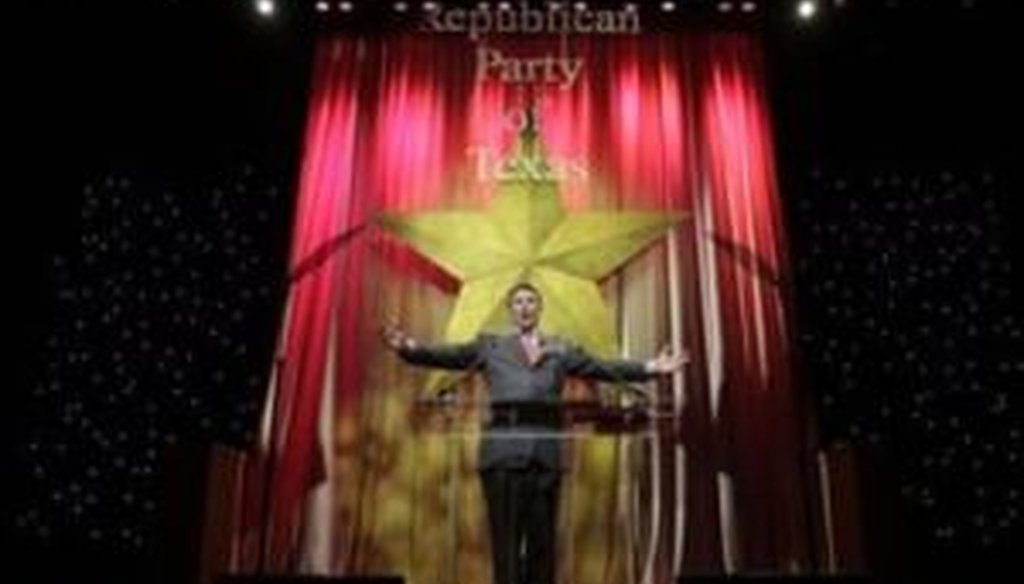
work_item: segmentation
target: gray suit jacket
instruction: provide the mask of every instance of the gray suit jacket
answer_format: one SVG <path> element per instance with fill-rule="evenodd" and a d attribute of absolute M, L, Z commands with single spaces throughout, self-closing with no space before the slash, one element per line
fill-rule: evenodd
<path fill-rule="evenodd" d="M 482 334 L 473 342 L 455 345 L 423 346 L 400 350 L 398 355 L 411 364 L 453 370 L 479 370 L 485 377 L 489 387 L 492 407 L 491 418 L 482 442 L 479 461 L 482 471 L 497 466 L 527 466 L 531 461 L 556 470 L 561 466 L 561 445 L 553 431 L 558 429 L 557 416 L 544 416 L 544 406 L 550 406 L 549 413 L 555 412 L 561 397 L 561 389 L 567 376 L 606 381 L 643 381 L 650 378 L 642 362 L 631 361 L 601 360 L 590 355 L 578 346 L 553 337 L 542 337 L 542 357 L 534 364 L 530 364 L 517 334 L 501 335 Z"/>

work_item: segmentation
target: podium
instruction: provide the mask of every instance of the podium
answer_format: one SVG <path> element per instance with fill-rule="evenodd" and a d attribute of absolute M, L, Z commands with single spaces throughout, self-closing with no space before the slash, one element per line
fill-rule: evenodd
<path fill-rule="evenodd" d="M 461 414 L 481 412 L 487 422 L 498 422 L 513 425 L 551 425 L 558 435 L 565 436 L 565 429 L 580 429 L 603 434 L 623 434 L 649 431 L 656 420 L 672 418 L 673 414 L 670 410 L 639 404 L 625 406 L 605 403 L 598 400 L 567 400 L 553 401 L 511 400 L 498 402 L 463 400 L 445 397 L 419 398 L 414 405 L 414 415 L 441 425 L 436 430 L 447 432 L 457 429 L 456 425 Z"/>
<path fill-rule="evenodd" d="M 482 473 L 491 469 L 534 465 L 559 475 L 555 544 L 558 573 L 563 575 L 555 581 L 575 581 L 575 570 L 586 569 L 579 535 L 594 526 L 615 531 L 623 544 L 607 551 L 605 559 L 619 563 L 617 569 L 630 576 L 621 582 L 639 582 L 653 560 L 646 546 L 654 536 L 642 533 L 642 527 L 654 525 L 654 497 L 643 498 L 642 480 L 650 474 L 651 458 L 644 449 L 653 443 L 675 416 L 648 403 L 625 405 L 603 403 L 597 400 L 513 401 L 462 400 L 449 398 L 417 399 L 413 412 L 420 434 L 443 441 L 445 473 L 436 487 L 444 499 L 445 542 L 434 542 L 442 567 L 434 580 L 442 584 L 487 580 L 478 574 L 482 563 L 492 571 L 495 539 L 488 525 L 493 508 L 463 518 L 469 500 L 482 501 Z M 473 535 L 485 534 L 486 543 L 475 541 Z M 505 549 L 505 554 L 520 554 L 520 550 Z M 588 555 L 597 556 L 600 550 L 590 550 Z M 490 582 L 497 582 L 492 572 Z"/>

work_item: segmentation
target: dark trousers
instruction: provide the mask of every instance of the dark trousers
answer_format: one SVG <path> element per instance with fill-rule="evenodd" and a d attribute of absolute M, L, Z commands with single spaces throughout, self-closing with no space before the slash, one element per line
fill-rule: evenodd
<path fill-rule="evenodd" d="M 559 472 L 531 462 L 524 466 L 498 466 L 482 471 L 482 483 L 488 511 L 494 575 L 494 584 L 555 584 L 556 578 L 555 546 L 558 509 Z"/>

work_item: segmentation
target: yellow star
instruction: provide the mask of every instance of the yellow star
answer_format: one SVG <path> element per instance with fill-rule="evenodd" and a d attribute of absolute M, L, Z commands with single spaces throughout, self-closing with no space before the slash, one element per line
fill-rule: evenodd
<path fill-rule="evenodd" d="M 443 339 L 447 342 L 466 342 L 482 331 L 507 326 L 506 291 L 516 282 L 527 281 L 538 287 L 544 297 L 545 306 L 541 327 L 545 332 L 570 339 L 598 356 L 614 356 L 617 346 L 611 313 L 603 301 L 598 284 L 677 222 L 680 217 L 670 214 L 646 212 L 597 212 L 566 213 L 558 192 L 558 185 L 528 134 L 521 141 L 520 154 L 511 160 L 487 212 L 450 211 L 384 216 L 379 220 L 383 227 L 454 276 L 463 283 Z"/>

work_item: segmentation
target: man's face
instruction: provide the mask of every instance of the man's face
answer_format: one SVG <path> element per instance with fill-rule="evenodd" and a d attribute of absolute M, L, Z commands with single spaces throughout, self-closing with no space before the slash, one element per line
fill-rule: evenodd
<path fill-rule="evenodd" d="M 528 289 L 519 289 L 512 296 L 509 301 L 509 308 L 512 314 L 513 320 L 518 328 L 524 330 L 530 330 L 536 327 L 542 311 L 542 302 L 539 296 L 534 292 Z"/>

